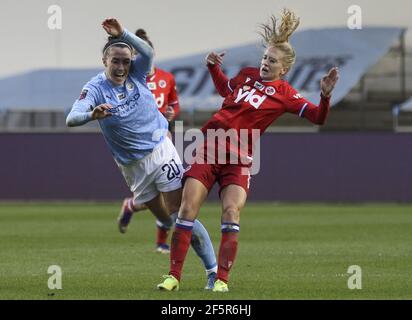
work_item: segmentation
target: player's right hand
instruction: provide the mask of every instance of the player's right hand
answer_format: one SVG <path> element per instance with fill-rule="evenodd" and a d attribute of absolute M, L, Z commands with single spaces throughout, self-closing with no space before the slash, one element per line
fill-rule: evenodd
<path fill-rule="evenodd" d="M 168 122 L 169 122 L 174 119 L 175 113 L 174 108 L 172 106 L 168 106 L 164 115 Z"/>
<path fill-rule="evenodd" d="M 210 52 L 206 57 L 206 63 L 210 65 L 214 65 L 216 64 L 220 66 L 223 62 L 223 58 L 226 52 L 217 53 L 213 52 Z"/>
<path fill-rule="evenodd" d="M 110 35 L 114 37 L 120 37 L 123 33 L 123 28 L 118 20 L 114 18 L 107 18 L 102 22 L 102 26 L 106 32 Z"/>
<path fill-rule="evenodd" d="M 93 109 L 92 114 L 92 119 L 94 120 L 99 119 L 103 119 L 112 115 L 113 114 L 109 111 L 107 110 L 110 110 L 112 106 L 109 104 L 101 104 Z"/>

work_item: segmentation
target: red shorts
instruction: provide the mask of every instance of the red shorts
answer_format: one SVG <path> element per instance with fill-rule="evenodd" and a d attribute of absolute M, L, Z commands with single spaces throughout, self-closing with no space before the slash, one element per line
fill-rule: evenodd
<path fill-rule="evenodd" d="M 248 166 L 243 166 L 235 164 L 201 164 L 195 163 L 190 166 L 184 174 L 184 179 L 191 177 L 199 181 L 210 191 L 216 181 L 218 182 L 219 186 L 219 195 L 224 187 L 233 184 L 241 186 L 247 193 L 249 192 L 250 178 L 250 171 Z"/>

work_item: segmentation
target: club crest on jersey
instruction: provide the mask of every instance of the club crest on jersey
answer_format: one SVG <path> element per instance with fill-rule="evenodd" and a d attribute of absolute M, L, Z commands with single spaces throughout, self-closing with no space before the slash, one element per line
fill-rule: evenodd
<path fill-rule="evenodd" d="M 130 82 L 126 84 L 127 89 L 129 90 L 133 90 L 134 87 L 133 83 Z"/>
<path fill-rule="evenodd" d="M 159 87 L 161 88 L 165 88 L 166 86 L 166 81 L 164 80 L 160 80 L 159 83 Z"/>
<path fill-rule="evenodd" d="M 265 94 L 269 95 L 271 96 L 275 94 L 276 92 L 275 88 L 271 86 L 269 86 L 265 88 Z"/>
<path fill-rule="evenodd" d="M 263 90 L 265 86 L 257 81 L 253 84 L 255 85 L 253 86 L 259 90 Z"/>
<path fill-rule="evenodd" d="M 257 109 L 258 109 L 267 97 L 266 95 L 260 96 L 259 94 L 255 94 L 256 90 L 255 88 L 250 91 L 243 91 L 241 87 L 238 91 L 237 96 L 234 103 L 238 103 L 242 100 L 249 103 L 252 106 Z"/>
<path fill-rule="evenodd" d="M 155 82 L 148 82 L 147 85 L 149 90 L 156 90 L 156 86 L 157 87 Z"/>
<path fill-rule="evenodd" d="M 83 89 L 81 92 L 81 93 L 78 100 L 81 100 L 86 98 L 88 91 L 87 89 Z"/>

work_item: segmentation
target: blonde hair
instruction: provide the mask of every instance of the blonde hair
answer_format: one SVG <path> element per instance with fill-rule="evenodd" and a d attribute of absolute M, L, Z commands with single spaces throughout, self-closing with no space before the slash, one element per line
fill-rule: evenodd
<path fill-rule="evenodd" d="M 280 26 L 277 29 L 278 19 L 273 15 L 272 15 L 268 24 L 261 24 L 262 32 L 258 32 L 263 38 L 266 47 L 274 47 L 280 49 L 284 54 L 284 58 L 281 60 L 285 68 L 290 69 L 296 61 L 296 54 L 293 48 L 289 42 L 289 38 L 297 28 L 299 25 L 300 21 L 299 17 L 296 16 L 294 12 L 288 9 L 284 9 L 281 18 Z"/>

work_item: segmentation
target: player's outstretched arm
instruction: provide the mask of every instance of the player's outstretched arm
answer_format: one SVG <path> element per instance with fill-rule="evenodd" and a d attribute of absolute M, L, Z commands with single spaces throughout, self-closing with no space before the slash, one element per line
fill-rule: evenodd
<path fill-rule="evenodd" d="M 330 98 L 333 90 L 339 78 L 339 72 L 337 67 L 335 67 L 330 69 L 326 75 L 322 77 L 320 82 L 321 92 L 321 97 L 319 105 L 316 105 L 305 99 L 292 88 L 293 90 L 289 93 L 290 97 L 286 106 L 288 112 L 294 113 L 309 120 L 311 122 L 318 125 L 322 125 L 326 122 L 327 116 L 329 112 L 330 106 Z"/>
<path fill-rule="evenodd" d="M 143 40 L 127 30 L 128 29 L 123 28 L 121 24 L 117 19 L 113 18 L 107 18 L 102 22 L 102 26 L 105 31 L 111 36 L 119 38 L 131 44 L 133 47 L 139 54 L 138 58 L 134 61 L 132 61 L 132 66 L 130 72 L 135 75 L 137 74 L 141 75 L 145 75 L 151 68 L 154 55 L 153 49 Z"/>
<path fill-rule="evenodd" d="M 225 52 L 217 53 L 211 52 L 205 57 L 206 64 L 212 77 L 215 87 L 217 91 L 222 97 L 225 97 L 232 92 L 230 90 L 228 87 L 228 83 L 229 79 L 227 77 L 223 72 L 220 67 L 222 65 Z"/>
<path fill-rule="evenodd" d="M 112 107 L 108 104 L 103 104 L 96 107 L 91 111 L 85 109 L 83 105 L 79 104 L 75 104 L 72 109 L 68 115 L 66 119 L 66 126 L 71 127 L 80 126 L 85 124 L 90 121 L 98 119 L 103 119 L 112 115 L 109 110 Z"/>

